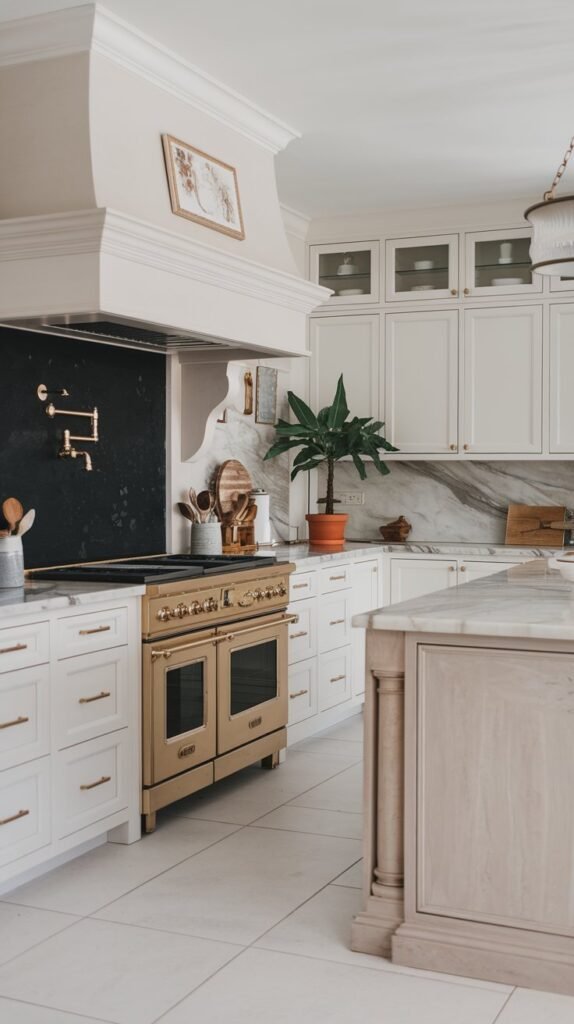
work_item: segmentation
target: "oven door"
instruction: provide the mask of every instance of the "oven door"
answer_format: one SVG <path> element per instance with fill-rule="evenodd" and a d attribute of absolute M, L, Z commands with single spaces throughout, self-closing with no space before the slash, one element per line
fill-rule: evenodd
<path fill-rule="evenodd" d="M 289 623 L 297 620 L 297 616 L 283 615 L 255 623 L 251 620 L 218 631 L 217 657 L 218 661 L 217 681 L 218 689 L 218 754 L 224 753 L 287 725 L 288 711 L 288 686 L 287 627 Z"/>
<path fill-rule="evenodd" d="M 178 774 L 215 756 L 216 748 L 216 673 L 217 663 L 215 634 L 213 630 L 202 634 L 194 634 L 144 645 L 143 770 L 144 785 L 150 785 Z"/>

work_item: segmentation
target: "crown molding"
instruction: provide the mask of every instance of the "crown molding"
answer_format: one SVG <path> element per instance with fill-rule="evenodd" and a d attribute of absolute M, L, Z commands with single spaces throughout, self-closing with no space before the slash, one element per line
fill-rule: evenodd
<path fill-rule="evenodd" d="M 281 212 L 284 226 L 286 232 L 304 241 L 307 240 L 311 218 L 304 214 L 284 204 L 280 204 Z"/>
<path fill-rule="evenodd" d="M 164 273 L 172 274 L 301 313 L 309 313 L 329 297 L 329 290 L 298 277 L 224 251 L 113 210 L 101 209 L 0 221 L 0 261 L 32 260 L 99 252 L 102 259 L 109 255 L 135 263 L 140 263 Z"/>
<path fill-rule="evenodd" d="M 280 152 L 292 139 L 300 137 L 299 133 L 241 95 L 215 79 L 98 4 L 88 4 L 83 6 L 3 23 L 0 35 L 0 67 L 88 52 L 100 55 L 131 72 L 137 74 L 274 153 Z"/>

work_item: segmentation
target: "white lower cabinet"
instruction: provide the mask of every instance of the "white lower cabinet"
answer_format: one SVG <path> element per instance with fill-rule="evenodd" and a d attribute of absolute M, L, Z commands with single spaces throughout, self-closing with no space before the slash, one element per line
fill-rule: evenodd
<path fill-rule="evenodd" d="M 391 558 L 390 585 L 390 603 L 396 603 L 412 599 L 439 590 L 456 585 L 457 579 L 457 559 Z"/>
<path fill-rule="evenodd" d="M 458 584 L 460 584 L 489 576 L 501 571 L 513 568 L 517 564 L 516 562 L 492 561 L 470 561 L 466 560 L 463 562 L 459 561 L 458 572 Z"/>
<path fill-rule="evenodd" d="M 317 714 L 318 706 L 317 677 L 317 657 L 306 660 L 289 666 L 289 722 L 291 726 Z"/>
<path fill-rule="evenodd" d="M 319 694 L 318 711 L 325 711 L 350 699 L 351 695 L 351 647 L 345 647 L 340 650 L 330 652 L 321 658 L 319 669 Z"/>
<path fill-rule="evenodd" d="M 319 604 L 318 623 L 319 652 L 324 653 L 349 644 L 351 639 L 351 590 L 340 593 L 327 595 L 322 597 Z"/>
<path fill-rule="evenodd" d="M 382 605 L 380 559 L 370 559 L 363 561 L 358 561 L 352 564 L 351 571 L 352 590 L 351 595 L 352 615 L 360 614 L 372 610 Z M 365 690 L 365 662 L 366 630 L 352 627 L 352 693 L 356 696 L 362 695 Z"/>
<path fill-rule="evenodd" d="M 64 615 L 48 611 L 44 622 L 21 621 L 0 630 L 0 887 L 16 886 L 27 876 L 49 869 L 59 858 L 122 825 L 121 834 L 115 833 L 116 841 L 132 842 L 140 836 L 141 636 L 139 596 L 111 606 L 104 603 L 85 614 Z"/>

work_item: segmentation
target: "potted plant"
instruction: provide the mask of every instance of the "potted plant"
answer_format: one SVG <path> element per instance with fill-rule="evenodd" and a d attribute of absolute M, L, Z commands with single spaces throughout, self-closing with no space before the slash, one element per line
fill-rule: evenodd
<path fill-rule="evenodd" d="M 379 450 L 397 451 L 380 433 L 385 424 L 370 417 L 350 419 L 342 374 L 340 375 L 332 404 L 315 415 L 306 403 L 292 392 L 288 392 L 288 402 L 297 422 L 291 423 L 280 419 L 276 426 L 277 439 L 265 455 L 266 460 L 297 447 L 302 448 L 294 460 L 291 475 L 293 481 L 301 471 L 311 471 L 326 462 L 327 472 L 326 498 L 319 499 L 319 504 L 325 504 L 325 514 L 307 514 L 310 544 L 320 546 L 334 546 L 343 544 L 348 514 L 334 512 L 334 464 L 345 457 L 351 457 L 361 479 L 365 480 L 367 473 L 362 457 L 370 457 L 376 469 L 384 476 L 390 471 L 379 455 Z"/>

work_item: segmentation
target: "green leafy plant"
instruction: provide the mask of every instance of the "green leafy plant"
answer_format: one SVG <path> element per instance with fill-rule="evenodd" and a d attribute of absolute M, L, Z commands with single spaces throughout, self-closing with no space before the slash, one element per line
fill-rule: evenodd
<path fill-rule="evenodd" d="M 291 423 L 280 419 L 276 425 L 277 439 L 265 455 L 266 460 L 297 447 L 302 448 L 294 460 L 291 475 L 293 481 L 301 471 L 310 471 L 325 462 L 327 466 L 327 496 L 319 501 L 325 504 L 325 512 L 331 516 L 334 512 L 334 468 L 336 462 L 347 456 L 351 457 L 361 479 L 365 480 L 367 473 L 362 457 L 369 456 L 379 473 L 385 475 L 389 473 L 389 467 L 380 459 L 379 450 L 398 451 L 380 432 L 384 426 L 383 422 L 375 420 L 371 417 L 361 418 L 356 416 L 350 419 L 342 374 L 338 381 L 335 396 L 331 405 L 315 415 L 306 403 L 292 392 L 288 392 L 288 402 L 297 422 Z"/>

